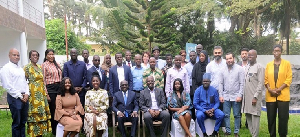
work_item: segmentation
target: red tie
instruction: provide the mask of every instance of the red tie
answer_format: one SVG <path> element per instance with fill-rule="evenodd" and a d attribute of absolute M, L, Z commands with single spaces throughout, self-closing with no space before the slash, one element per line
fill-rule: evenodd
<path fill-rule="evenodd" d="M 129 63 L 128 61 L 128 66 L 131 67 L 130 61 Z"/>

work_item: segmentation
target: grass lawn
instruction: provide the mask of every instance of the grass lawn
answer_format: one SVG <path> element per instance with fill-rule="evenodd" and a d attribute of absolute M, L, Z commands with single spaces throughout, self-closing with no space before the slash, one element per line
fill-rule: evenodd
<path fill-rule="evenodd" d="M 10 113 L 8 109 L 8 114 L 7 116 L 6 111 L 0 111 L 0 137 L 10 137 L 12 136 L 11 131 L 11 123 L 12 121 Z M 300 137 L 300 115 L 290 115 L 289 123 L 288 136 L 291 137 Z M 261 137 L 265 137 L 269 136 L 268 132 L 267 123 L 267 119 L 266 112 L 262 112 L 262 114 L 260 122 L 260 132 L 259 136 Z M 240 136 L 243 137 L 251 137 L 250 132 L 246 129 L 244 125 L 245 123 L 245 117 L 243 114 L 242 121 L 242 127 L 240 130 Z M 232 132 L 233 134 L 233 120 L 234 122 L 233 117 L 231 117 L 231 122 Z M 112 130 L 113 129 L 109 128 L 109 137 L 112 137 Z M 116 133 L 116 135 L 117 137 L 121 137 L 120 133 Z M 223 136 L 222 130 L 221 132 L 220 130 L 220 135 Z M 150 135 L 148 134 L 150 133 L 146 132 L 146 136 Z M 83 133 L 79 136 L 84 137 Z M 142 127 L 141 129 L 141 137 L 142 135 Z M 157 135 L 160 133 L 158 130 Z M 50 133 L 49 136 L 50 137 L 51 137 Z"/>

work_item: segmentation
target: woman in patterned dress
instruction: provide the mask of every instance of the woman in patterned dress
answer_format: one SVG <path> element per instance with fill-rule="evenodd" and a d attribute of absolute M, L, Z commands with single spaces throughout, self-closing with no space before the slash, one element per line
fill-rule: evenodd
<path fill-rule="evenodd" d="M 172 94 L 171 97 L 168 97 L 168 107 L 171 112 L 175 112 L 173 114 L 173 118 L 179 121 L 184 130 L 186 134 L 185 136 L 188 137 L 192 137 L 192 136 L 189 130 L 191 118 L 191 114 L 192 105 L 189 93 L 186 93 L 184 90 L 183 84 L 181 79 L 179 78 L 178 78 L 174 80 L 173 89 L 174 89 Z"/>
<path fill-rule="evenodd" d="M 75 90 L 73 85 L 71 79 L 67 77 L 64 77 L 61 82 L 59 92 L 56 98 L 56 106 L 55 115 L 54 119 L 64 126 L 64 132 L 63 137 L 67 137 L 69 134 L 69 137 L 73 137 L 77 134 L 78 134 L 82 126 L 82 120 L 79 114 L 84 115 L 84 110 L 81 103 L 78 95 Z"/>
<path fill-rule="evenodd" d="M 47 97 L 49 98 L 45 89 L 43 78 L 43 74 L 42 71 L 41 66 L 37 65 L 37 63 L 39 59 L 39 54 L 36 50 L 31 50 L 29 53 L 29 58 L 31 62 L 24 67 L 25 75 L 29 82 L 29 89 L 30 91 L 29 102 L 27 128 L 27 132 L 31 137 L 40 136 L 41 136 L 49 132 L 51 132 L 51 121 L 50 123 L 51 116 L 47 99 Z"/>
<path fill-rule="evenodd" d="M 108 129 L 107 123 L 108 115 L 107 117 L 106 111 L 109 105 L 109 101 L 107 91 L 102 89 L 100 89 L 100 78 L 98 73 L 94 72 L 92 77 L 92 81 L 93 89 L 88 91 L 87 92 L 85 98 L 85 111 L 86 109 L 85 117 L 84 128 L 87 137 L 94 137 L 96 136 L 96 132 L 98 133 L 98 137 L 101 137 L 104 131 Z"/>

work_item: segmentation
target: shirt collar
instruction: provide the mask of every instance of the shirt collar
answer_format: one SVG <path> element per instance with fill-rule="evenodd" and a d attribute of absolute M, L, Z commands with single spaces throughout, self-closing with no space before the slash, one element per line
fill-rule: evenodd
<path fill-rule="evenodd" d="M 121 64 L 121 66 L 116 65 L 118 69 L 119 68 L 123 68 L 123 64 Z"/>
<path fill-rule="evenodd" d="M 134 68 L 134 69 L 141 70 L 144 68 L 142 66 L 139 68 L 138 69 L 135 65 Z"/>
<path fill-rule="evenodd" d="M 152 93 L 155 91 L 155 87 L 154 87 L 152 92 L 149 88 L 148 86 L 149 91 Z"/>
<path fill-rule="evenodd" d="M 175 66 L 171 67 L 175 70 L 177 70 L 177 68 Z M 183 68 L 182 65 L 179 69 L 180 72 Z"/>
<path fill-rule="evenodd" d="M 10 61 L 8 62 L 14 67 L 19 67 L 18 64 L 13 63 Z"/>

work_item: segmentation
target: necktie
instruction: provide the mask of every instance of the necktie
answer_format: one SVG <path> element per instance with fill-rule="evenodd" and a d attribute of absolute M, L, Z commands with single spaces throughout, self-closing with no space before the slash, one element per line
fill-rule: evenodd
<path fill-rule="evenodd" d="M 129 62 L 128 61 L 128 66 L 131 67 L 131 63 Z"/>
<path fill-rule="evenodd" d="M 158 61 L 156 59 L 156 66 L 158 69 Z"/>
<path fill-rule="evenodd" d="M 126 106 L 127 101 L 126 92 L 124 92 L 124 100 Z M 128 114 L 126 110 L 125 111 L 125 116 L 128 117 Z"/>

